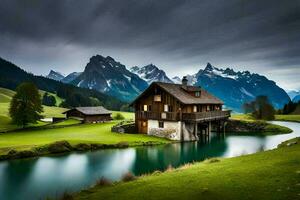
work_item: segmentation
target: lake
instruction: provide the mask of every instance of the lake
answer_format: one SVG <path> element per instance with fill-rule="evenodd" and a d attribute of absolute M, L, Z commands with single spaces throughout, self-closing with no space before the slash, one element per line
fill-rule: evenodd
<path fill-rule="evenodd" d="M 212 157 L 232 157 L 256 152 L 276 148 L 278 144 L 286 140 L 300 136 L 300 123 L 288 122 L 271 122 L 291 128 L 294 133 L 272 136 L 236 136 L 228 134 L 223 138 L 212 135 L 209 142 L 203 144 L 196 142 L 189 142 L 147 147 L 142 147 L 122 149 L 102 150 L 92 152 L 80 153 L 75 153 L 59 156 L 48 156 L 37 158 L 19 160 L 5 161 L 0 162 L 0 199 L 3 200 L 45 199 L 47 197 L 57 197 L 65 191 L 76 191 L 92 185 L 103 176 L 111 180 L 118 180 L 127 172 L 131 172 L 136 175 L 150 173 L 156 170 L 164 170 L 170 165 L 177 167 L 181 165 L 195 161 L 200 161 Z"/>

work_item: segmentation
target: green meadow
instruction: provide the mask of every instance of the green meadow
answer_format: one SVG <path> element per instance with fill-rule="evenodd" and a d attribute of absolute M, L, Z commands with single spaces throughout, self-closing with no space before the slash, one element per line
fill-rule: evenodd
<path fill-rule="evenodd" d="M 88 199 L 92 200 L 101 199 L 111 200 L 118 199 L 128 200 L 151 199 L 159 200 L 172 199 L 189 199 L 218 200 L 222 199 L 231 200 L 242 200 L 260 199 L 277 200 L 300 199 L 300 138 L 293 140 L 294 145 L 289 146 L 283 145 L 279 148 L 274 150 L 232 158 L 224 159 L 213 158 L 200 163 L 188 164 L 180 168 L 168 170 L 165 172 L 156 172 L 151 175 L 147 175 L 140 177 L 130 182 L 123 182 L 113 183 L 112 185 L 104 186 L 99 185 L 82 191 L 74 195 L 74 199 L 79 200 Z"/>

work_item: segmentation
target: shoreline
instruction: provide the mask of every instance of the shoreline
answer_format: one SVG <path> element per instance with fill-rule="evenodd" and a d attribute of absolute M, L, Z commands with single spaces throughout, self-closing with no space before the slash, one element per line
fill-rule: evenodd
<path fill-rule="evenodd" d="M 192 176 L 177 175 L 180 174 L 190 174 L 190 171 L 195 171 L 195 176 L 205 177 L 204 181 L 202 181 L 204 192 L 201 192 L 200 195 L 206 196 L 210 188 L 211 190 L 211 185 L 207 186 L 206 179 L 211 179 L 214 175 L 210 173 L 206 175 L 201 174 L 199 171 L 208 171 L 214 168 L 218 165 L 223 165 L 227 166 L 229 162 L 234 164 L 242 162 L 239 160 L 246 160 L 248 163 L 254 159 L 265 160 L 260 158 L 265 157 L 272 158 L 278 156 L 277 154 L 282 154 L 280 158 L 281 160 L 287 159 L 285 155 L 285 151 L 290 151 L 292 147 L 300 149 L 300 138 L 297 137 L 281 143 L 274 149 L 261 152 L 257 152 L 252 154 L 243 155 L 231 158 L 211 158 L 200 162 L 188 163 L 177 168 L 169 168 L 163 171 L 154 171 L 153 173 L 141 175 L 136 177 L 134 176 L 130 181 L 123 180 L 112 182 L 107 181 L 106 183 L 97 182 L 92 186 L 70 194 L 67 193 L 63 195 L 71 196 L 74 199 L 117 199 L 121 197 L 124 199 L 135 199 L 140 196 L 144 192 L 133 192 L 134 194 L 130 194 L 126 188 L 135 188 L 135 191 L 139 190 L 143 191 L 145 187 L 145 184 L 160 192 L 161 195 L 164 195 L 163 191 L 168 192 L 164 190 L 159 191 L 158 187 L 164 188 L 164 186 L 166 179 L 174 179 L 178 180 L 178 178 L 185 179 L 190 179 L 190 181 L 195 182 L 194 177 Z M 262 164 L 258 166 L 258 170 L 264 171 L 269 165 L 264 166 L 264 162 L 255 161 Z M 171 199 L 181 199 L 179 194 L 175 188 L 173 192 L 178 195 Z M 267 176 L 261 178 L 268 182 L 268 176 Z M 183 185 L 179 182 L 174 182 L 174 184 Z M 195 190 L 191 190 L 198 195 L 200 194 Z M 110 196 L 111 192 L 115 193 L 117 195 Z M 150 195 L 155 196 L 156 191 Z M 278 197 L 275 193 L 274 200 Z M 220 199 L 214 197 L 208 199 Z M 164 182 L 160 185 L 161 180 Z M 253 171 L 257 172 L 257 168 Z M 248 175 L 247 171 L 244 175 Z M 278 173 L 277 176 L 282 177 Z M 234 199 L 241 199 L 235 197 Z M 299 182 L 295 185 L 298 186 Z M 299 152 L 298 150 L 293 152 Z M 244 165 L 248 167 L 246 163 Z M 142 183 L 143 187 L 140 187 Z M 174 188 L 170 188 L 171 191 Z M 253 193 L 254 196 L 257 193 Z M 125 198 L 129 196 L 131 198 Z M 153 200 L 153 197 L 149 198 Z M 282 184 L 281 182 L 277 184 Z M 225 172 L 229 170 L 225 170 Z"/>
<path fill-rule="evenodd" d="M 123 141 L 116 143 L 112 144 L 98 143 L 82 143 L 72 144 L 66 140 L 61 140 L 55 142 L 43 145 L 35 146 L 29 149 L 21 150 L 17 150 L 13 148 L 7 148 L 8 152 L 5 154 L 0 154 L 0 161 L 31 158 L 37 158 L 43 156 L 51 155 L 64 154 L 75 152 L 84 152 L 100 150 L 109 149 L 122 149 L 132 147 L 147 146 L 164 145 L 168 144 L 182 142 L 178 141 L 166 140 L 166 142 L 151 141 L 143 142 L 139 141 L 130 143 Z M 249 131 L 239 131 L 225 130 L 227 132 L 233 133 L 229 135 L 238 135 L 242 136 L 245 135 L 262 136 L 283 134 L 287 134 L 292 132 L 292 130 L 286 127 L 275 125 L 276 128 L 269 132 L 268 132 L 263 129 L 260 130 L 256 129 L 252 132 L 248 130 Z M 83 124 L 75 124 L 73 125 L 61 126 L 53 127 L 49 126 L 44 128 L 40 127 L 34 128 L 34 130 L 56 129 L 60 129 L 66 127 L 75 127 Z M 240 125 L 245 123 L 253 125 L 255 125 L 262 122 L 258 121 L 248 121 L 231 119 L 230 121 L 238 122 Z M 264 125 L 273 125 L 267 122 L 263 122 Z M 283 127 L 285 131 L 282 131 L 281 127 Z M 31 131 L 27 129 L 23 131 Z M 21 132 L 20 130 L 16 132 Z M 10 132 L 6 134 L 11 134 Z"/>

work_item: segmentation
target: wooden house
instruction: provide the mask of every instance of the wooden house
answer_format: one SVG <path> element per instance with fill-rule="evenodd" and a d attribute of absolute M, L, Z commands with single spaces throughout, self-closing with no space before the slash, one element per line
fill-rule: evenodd
<path fill-rule="evenodd" d="M 85 123 L 96 123 L 101 122 L 108 121 L 112 120 L 111 113 L 112 115 L 111 111 L 108 110 L 101 106 L 97 106 L 99 107 L 77 107 L 66 111 L 62 114 L 66 114 L 66 117 L 69 118 L 71 117 L 76 118 L 81 120 Z"/>
<path fill-rule="evenodd" d="M 166 137 L 170 139 L 187 141 L 198 140 L 202 134 L 210 134 L 212 123 L 217 126 L 217 130 L 221 130 L 222 127 L 224 127 L 224 123 L 230 115 L 230 111 L 222 111 L 223 102 L 200 87 L 192 86 L 188 86 L 186 77 L 184 77 L 181 84 L 164 83 L 160 82 L 154 82 L 140 95 L 131 104 L 135 110 L 135 121 L 138 132 L 162 137 Z"/>

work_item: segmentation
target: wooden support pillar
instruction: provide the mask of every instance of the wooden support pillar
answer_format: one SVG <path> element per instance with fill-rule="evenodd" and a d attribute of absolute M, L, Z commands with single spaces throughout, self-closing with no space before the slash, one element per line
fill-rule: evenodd
<path fill-rule="evenodd" d="M 196 121 L 195 123 L 194 127 L 195 126 L 194 130 L 194 134 L 197 141 L 199 139 L 198 136 L 198 125 Z"/>

